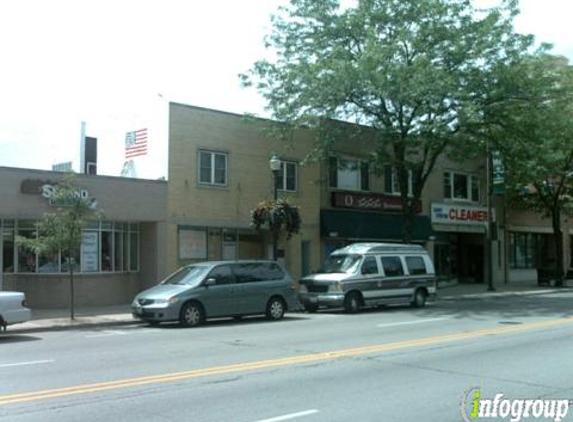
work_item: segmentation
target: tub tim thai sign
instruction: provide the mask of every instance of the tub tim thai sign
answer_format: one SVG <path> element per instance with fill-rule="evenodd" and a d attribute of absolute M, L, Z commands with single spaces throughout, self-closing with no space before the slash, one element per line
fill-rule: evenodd
<path fill-rule="evenodd" d="M 486 207 L 474 206 L 470 206 L 451 204 L 435 203 L 431 205 L 431 222 L 441 224 L 450 224 L 463 225 L 482 226 L 488 223 L 488 211 Z"/>
<path fill-rule="evenodd" d="M 332 206 L 340 208 L 348 208 L 377 211 L 398 212 L 402 212 L 402 202 L 401 197 L 370 193 L 369 194 L 342 192 L 332 192 Z M 421 202 L 417 200 L 416 205 L 416 213 L 421 212 Z"/>

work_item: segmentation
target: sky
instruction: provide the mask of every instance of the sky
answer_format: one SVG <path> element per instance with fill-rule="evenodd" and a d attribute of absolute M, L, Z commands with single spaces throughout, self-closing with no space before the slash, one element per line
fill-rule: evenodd
<path fill-rule="evenodd" d="M 270 16 L 284 0 L 6 0 L 0 1 L 0 166 L 32 168 L 49 170 L 53 164 L 68 161 L 78 167 L 81 121 L 86 122 L 86 135 L 98 138 L 98 174 L 119 175 L 122 167 L 125 133 L 153 124 L 170 101 L 237 113 L 252 113 L 265 116 L 264 101 L 254 89 L 240 87 L 238 75 L 249 70 L 254 62 L 269 54 L 263 44 L 263 37 L 270 32 Z M 573 35 L 568 28 L 573 10 L 573 2 L 566 0 L 520 0 L 521 15 L 515 21 L 517 32 L 534 34 L 537 41 L 554 43 L 554 53 L 564 55 L 573 63 Z M 480 5 L 488 6 L 498 3 L 494 0 L 474 0 Z"/>

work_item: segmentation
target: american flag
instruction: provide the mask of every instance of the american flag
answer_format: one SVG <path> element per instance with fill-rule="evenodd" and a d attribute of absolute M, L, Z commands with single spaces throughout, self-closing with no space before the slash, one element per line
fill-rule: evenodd
<path fill-rule="evenodd" d="M 127 159 L 148 154 L 147 153 L 147 128 L 146 128 L 126 133 L 125 144 L 125 158 Z"/>

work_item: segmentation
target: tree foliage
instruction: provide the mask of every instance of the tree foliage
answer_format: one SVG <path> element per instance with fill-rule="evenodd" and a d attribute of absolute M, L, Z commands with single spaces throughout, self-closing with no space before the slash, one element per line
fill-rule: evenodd
<path fill-rule="evenodd" d="M 18 238 L 18 242 L 25 247 L 39 254 L 52 255 L 61 255 L 64 264 L 68 270 L 70 285 L 70 318 L 74 319 L 75 310 L 74 277 L 74 269 L 79 262 L 76 262 L 76 256 L 82 243 L 82 232 L 88 220 L 101 217 L 101 212 L 97 210 L 95 201 L 91 198 L 84 198 L 79 194 L 79 189 L 75 184 L 73 177 L 68 177 L 57 183 L 50 197 L 51 204 L 57 207 L 55 212 L 45 214 L 37 224 L 38 236 L 34 239 Z"/>
<path fill-rule="evenodd" d="M 516 0 L 503 0 L 498 8 L 477 11 L 469 0 L 356 0 L 353 7 L 342 7 L 337 0 L 291 0 L 290 4 L 273 17 L 273 32 L 267 39 L 267 46 L 276 51 L 276 59 L 257 61 L 249 74 L 242 75 L 244 85 L 254 85 L 263 95 L 274 118 L 293 127 L 301 125 L 324 128 L 324 120 L 335 119 L 356 123 L 374 130 L 369 132 L 373 141 L 372 150 L 362 152 L 371 160 L 373 167 L 389 164 L 396 166 L 405 215 L 411 227 L 417 201 L 439 155 L 454 147 L 463 145 L 463 122 L 478 115 L 475 110 L 486 86 L 488 72 L 502 64 L 507 64 L 519 59 L 532 44 L 532 37 L 519 35 L 513 32 L 512 21 L 517 12 Z M 333 138 L 320 129 L 317 151 L 324 154 L 332 148 Z M 415 176 L 413 197 L 408 196 L 408 175 L 411 171 Z M 343 142 L 353 142 L 346 134 Z M 411 230 L 405 236 L 409 242 Z"/>
<path fill-rule="evenodd" d="M 508 197 L 512 206 L 537 212 L 551 219 L 554 235 L 556 255 L 555 272 L 557 284 L 561 284 L 564 272 L 563 249 L 562 216 L 573 214 L 573 69 L 563 57 L 557 57 L 546 54 L 541 54 L 519 63 L 519 69 L 512 69 L 506 73 L 505 87 L 510 87 L 522 99 L 501 104 L 492 104 L 488 111 L 491 119 L 496 119 L 496 124 L 489 127 L 487 133 L 495 146 L 503 152 L 507 176 Z"/>

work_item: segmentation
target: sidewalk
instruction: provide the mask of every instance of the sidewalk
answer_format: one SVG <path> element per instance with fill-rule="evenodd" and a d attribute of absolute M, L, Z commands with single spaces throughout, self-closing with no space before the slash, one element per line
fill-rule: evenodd
<path fill-rule="evenodd" d="M 142 322 L 132 317 L 129 304 L 104 307 L 78 307 L 75 312 L 75 319 L 71 321 L 69 309 L 32 309 L 32 321 L 8 327 L 7 333 L 24 333 L 39 332 L 51 330 L 61 330 L 77 328 L 93 328 L 111 326 L 117 326 L 137 324 Z M 534 284 L 520 285 L 496 285 L 494 292 L 487 292 L 487 284 L 457 284 L 446 286 L 441 286 L 438 290 L 438 300 L 454 300 L 458 299 L 489 298 L 518 295 L 532 295 L 566 291 L 570 289 L 557 288 L 546 286 L 541 287 Z"/>

